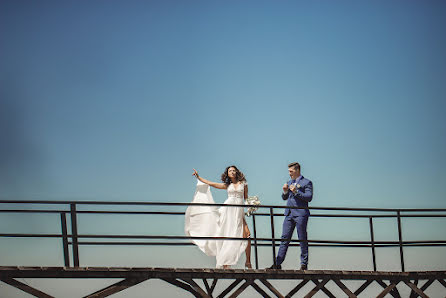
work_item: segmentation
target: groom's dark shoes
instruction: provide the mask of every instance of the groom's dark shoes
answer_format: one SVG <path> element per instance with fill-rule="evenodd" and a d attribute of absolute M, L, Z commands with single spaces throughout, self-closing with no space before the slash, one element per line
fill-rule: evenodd
<path fill-rule="evenodd" d="M 281 265 L 278 265 L 274 264 L 270 267 L 266 269 L 279 270 L 281 270 L 281 268 L 282 270 Z"/>

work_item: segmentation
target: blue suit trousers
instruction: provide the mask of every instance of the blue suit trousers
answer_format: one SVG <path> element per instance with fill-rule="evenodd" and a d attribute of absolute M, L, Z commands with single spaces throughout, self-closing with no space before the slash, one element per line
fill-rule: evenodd
<path fill-rule="evenodd" d="M 281 239 L 291 239 L 294 230 L 297 226 L 298 240 L 307 240 L 307 230 L 308 216 L 293 216 L 291 213 L 285 217 L 283 224 L 282 234 Z M 290 241 L 282 241 L 280 246 L 276 260 L 276 264 L 278 265 L 282 264 L 285 258 L 288 248 Z M 301 265 L 308 265 L 308 242 L 300 242 L 301 252 Z"/>

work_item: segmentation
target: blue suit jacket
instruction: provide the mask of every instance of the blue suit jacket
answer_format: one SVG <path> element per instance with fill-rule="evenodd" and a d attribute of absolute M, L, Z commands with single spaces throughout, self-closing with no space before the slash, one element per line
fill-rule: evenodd
<path fill-rule="evenodd" d="M 282 194 L 282 199 L 287 200 L 287 206 L 298 207 L 308 207 L 308 202 L 312 201 L 313 193 L 313 185 L 311 181 L 307 179 L 302 176 L 300 176 L 296 182 L 299 186 L 296 193 L 290 191 Z M 309 209 L 292 209 L 286 208 L 284 214 L 286 217 L 290 214 L 293 216 L 309 216 L 310 214 Z M 291 185 L 291 180 L 286 184 Z"/>

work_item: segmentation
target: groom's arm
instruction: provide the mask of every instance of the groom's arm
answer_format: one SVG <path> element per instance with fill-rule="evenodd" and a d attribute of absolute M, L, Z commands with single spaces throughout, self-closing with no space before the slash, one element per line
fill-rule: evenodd
<path fill-rule="evenodd" d="M 308 184 L 307 184 L 302 188 L 297 189 L 293 194 L 295 198 L 298 198 L 307 202 L 311 202 L 312 201 L 313 193 L 313 186 L 311 181 L 310 180 Z"/>
<path fill-rule="evenodd" d="M 282 198 L 283 200 L 287 200 L 289 195 L 289 185 L 286 183 L 284 184 L 282 190 L 283 188 Z"/>
<path fill-rule="evenodd" d="M 282 193 L 282 198 L 283 200 L 287 200 L 289 195 L 287 191 L 286 193 Z"/>

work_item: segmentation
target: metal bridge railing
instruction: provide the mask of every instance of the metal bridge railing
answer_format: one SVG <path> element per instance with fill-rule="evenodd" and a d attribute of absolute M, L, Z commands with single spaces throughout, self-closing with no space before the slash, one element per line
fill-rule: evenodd
<path fill-rule="evenodd" d="M 177 206 L 209 206 L 246 208 L 250 205 L 209 204 L 195 203 L 140 202 L 87 201 L 62 201 L 0 200 L 0 207 L 9 206 L 5 209 L 0 209 L 0 214 L 10 213 L 27 214 L 33 213 L 40 214 L 59 214 L 61 223 L 61 234 L 37 233 L 7 233 L 0 227 L 0 237 L 12 238 L 60 238 L 62 242 L 64 261 L 65 267 L 70 267 L 70 245 L 74 267 L 79 267 L 80 262 L 79 255 L 79 246 L 86 245 L 164 245 L 168 246 L 193 245 L 189 240 L 196 239 L 207 239 L 245 241 L 245 238 L 211 237 L 167 236 L 155 235 L 130 235 L 78 234 L 78 214 L 150 215 L 184 216 L 185 212 L 151 211 L 120 211 L 98 210 L 78 210 L 78 206 L 88 207 L 95 206 L 164 206 L 172 207 Z M 401 271 L 405 272 L 404 255 L 404 247 L 442 246 L 446 246 L 446 240 L 431 240 L 405 241 L 402 236 L 402 218 L 446 218 L 446 209 L 400 209 L 366 208 L 318 207 L 309 207 L 304 209 L 337 212 L 325 214 L 311 214 L 311 217 L 342 218 L 369 218 L 370 241 L 323 240 L 305 239 L 309 246 L 330 247 L 366 247 L 371 249 L 371 253 L 374 271 L 377 271 L 376 260 L 376 247 L 399 247 Z M 275 263 L 276 247 L 283 241 L 291 241 L 290 246 L 299 246 L 302 241 L 291 239 L 284 239 L 276 238 L 274 228 L 274 221 L 276 217 L 283 216 L 283 212 L 275 213 L 276 209 L 283 210 L 289 206 L 259 205 L 259 211 L 251 216 L 252 220 L 254 237 L 250 237 L 253 242 L 256 268 L 258 270 L 258 247 L 271 247 L 273 260 Z M 374 219 L 381 218 L 397 218 L 398 241 L 376 241 L 374 233 Z M 270 217 L 271 238 L 257 237 L 256 217 Z M 32 209 L 27 207 L 33 205 L 45 205 L 58 206 L 59 209 L 49 208 Z M 356 212 L 366 212 L 371 214 L 353 214 Z M 71 234 L 68 233 L 68 223 L 71 228 Z M 121 241 L 130 238 L 134 241 Z M 67 213 L 71 218 L 67 221 Z M 182 240 L 174 242 L 170 240 Z M 290 207 L 298 209 L 300 207 Z"/>

